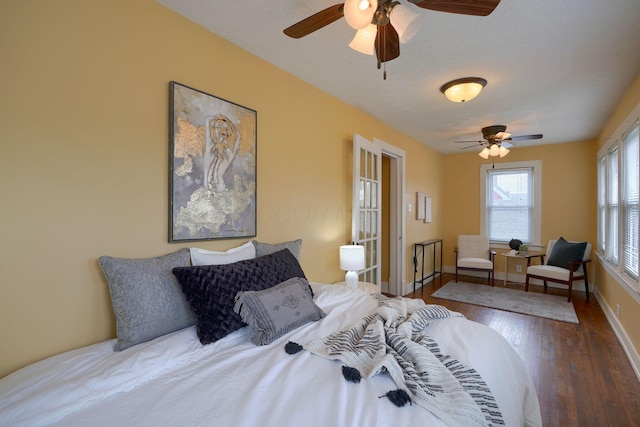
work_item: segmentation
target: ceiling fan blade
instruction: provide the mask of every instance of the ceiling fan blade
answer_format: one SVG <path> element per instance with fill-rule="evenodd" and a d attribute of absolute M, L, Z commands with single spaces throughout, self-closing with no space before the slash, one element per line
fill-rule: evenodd
<path fill-rule="evenodd" d="M 464 150 L 472 148 L 477 148 L 480 146 L 476 145 L 473 145 L 469 146 L 460 148 L 460 150 Z"/>
<path fill-rule="evenodd" d="M 400 43 L 398 34 L 391 24 L 383 25 L 378 27 L 375 43 L 375 49 L 379 64 L 380 63 L 390 61 L 400 56 Z"/>
<path fill-rule="evenodd" d="M 505 140 L 503 140 L 500 145 L 508 149 L 514 146 L 510 143 Z"/>
<path fill-rule="evenodd" d="M 465 143 L 469 144 L 472 143 L 476 143 L 481 145 L 485 143 L 485 141 L 482 141 L 478 140 L 476 141 L 452 141 L 455 143 Z"/>
<path fill-rule="evenodd" d="M 340 3 L 325 9 L 313 15 L 308 17 L 282 31 L 286 34 L 286 35 L 293 38 L 300 38 L 326 26 L 343 17 L 344 4 Z"/>
<path fill-rule="evenodd" d="M 500 0 L 408 0 L 421 8 L 438 11 L 452 13 L 479 16 L 487 16 L 493 12 L 500 2 Z"/>
<path fill-rule="evenodd" d="M 504 140 L 505 141 L 521 141 L 539 139 L 543 138 L 543 134 L 532 134 L 534 135 L 529 135 L 513 136 Z"/>

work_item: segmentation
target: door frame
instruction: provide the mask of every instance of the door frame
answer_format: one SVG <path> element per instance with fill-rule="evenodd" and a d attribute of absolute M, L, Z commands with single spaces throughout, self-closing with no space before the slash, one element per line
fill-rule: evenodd
<path fill-rule="evenodd" d="M 406 275 L 406 246 L 405 241 L 406 223 L 404 211 L 405 201 L 406 176 L 405 159 L 405 151 L 375 137 L 372 141 L 381 148 L 382 155 L 390 159 L 389 199 L 389 225 L 389 240 L 390 244 L 389 251 L 389 278 L 388 289 L 382 291 L 395 295 L 405 295 L 407 290 L 405 281 Z"/>

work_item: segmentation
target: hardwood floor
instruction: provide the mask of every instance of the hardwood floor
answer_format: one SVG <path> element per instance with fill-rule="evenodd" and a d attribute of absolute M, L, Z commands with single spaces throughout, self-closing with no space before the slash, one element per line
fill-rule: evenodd
<path fill-rule="evenodd" d="M 422 298 L 426 303 L 443 305 L 452 310 L 460 312 L 470 319 L 489 326 L 507 339 L 523 359 L 536 385 L 542 413 L 543 425 L 547 427 L 563 426 L 640 426 L 640 383 L 595 297 L 587 301 L 584 291 L 574 291 L 572 299 L 580 324 L 576 325 L 562 322 L 435 298 L 431 294 L 454 278 L 453 274 L 445 274 L 408 297 Z M 470 277 L 461 277 L 466 282 L 486 284 L 487 280 Z M 566 290 L 549 288 L 551 294 L 566 295 Z M 533 286 L 529 292 L 542 292 L 542 286 Z M 524 291 L 524 286 L 509 285 Z M 502 286 L 502 281 L 496 281 L 496 286 Z"/>

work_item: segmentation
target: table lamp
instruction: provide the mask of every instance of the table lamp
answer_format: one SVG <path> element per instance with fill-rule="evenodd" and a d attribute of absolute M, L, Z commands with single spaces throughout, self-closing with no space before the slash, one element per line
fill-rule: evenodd
<path fill-rule="evenodd" d="M 357 271 L 364 269 L 365 265 L 365 255 L 364 246 L 358 245 L 344 245 L 340 247 L 340 268 L 346 271 L 345 280 L 346 286 L 354 288 L 358 286 L 358 275 Z"/>

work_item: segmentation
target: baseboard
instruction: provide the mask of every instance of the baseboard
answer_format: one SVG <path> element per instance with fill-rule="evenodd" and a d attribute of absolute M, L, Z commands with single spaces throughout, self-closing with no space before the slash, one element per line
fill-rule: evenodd
<path fill-rule="evenodd" d="M 619 322 L 617 317 L 610 307 L 606 303 L 604 299 L 596 287 L 593 293 L 608 321 L 623 349 L 639 381 L 640 381 L 640 356 L 630 340 L 621 324 Z"/>
<path fill-rule="evenodd" d="M 387 281 L 381 281 L 381 291 L 384 293 L 389 293 L 389 282 Z"/>

